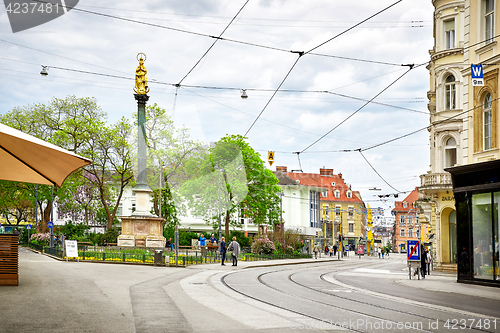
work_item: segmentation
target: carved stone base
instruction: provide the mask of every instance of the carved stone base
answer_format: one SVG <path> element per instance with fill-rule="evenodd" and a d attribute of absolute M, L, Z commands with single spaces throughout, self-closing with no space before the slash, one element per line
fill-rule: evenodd
<path fill-rule="evenodd" d="M 120 218 L 122 221 L 122 234 L 118 238 L 118 246 L 127 246 L 150 247 L 165 247 L 166 240 L 163 236 L 163 226 L 165 222 L 165 219 L 156 217 L 144 216 L 129 216 Z"/>

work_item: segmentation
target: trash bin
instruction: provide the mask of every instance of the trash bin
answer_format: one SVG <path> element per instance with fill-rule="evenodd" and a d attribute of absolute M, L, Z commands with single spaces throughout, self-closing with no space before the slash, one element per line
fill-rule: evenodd
<path fill-rule="evenodd" d="M 164 265 L 163 258 L 163 251 L 161 250 L 155 250 L 154 259 L 154 265 L 157 266 L 162 266 Z"/>

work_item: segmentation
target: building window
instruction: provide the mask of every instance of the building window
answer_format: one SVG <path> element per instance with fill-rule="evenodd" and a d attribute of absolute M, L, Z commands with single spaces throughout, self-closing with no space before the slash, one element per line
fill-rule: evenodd
<path fill-rule="evenodd" d="M 408 216 L 408 225 L 412 225 L 413 221 L 413 220 L 412 216 Z"/>
<path fill-rule="evenodd" d="M 457 162 L 457 158 L 456 153 L 457 152 L 455 139 L 453 137 L 449 137 L 445 142 L 444 151 L 444 166 L 445 168 L 454 166 Z"/>
<path fill-rule="evenodd" d="M 447 49 L 451 49 L 455 47 L 455 21 L 453 18 L 452 20 L 446 21 L 444 22 L 445 38 L 445 48 Z"/>
<path fill-rule="evenodd" d="M 323 191 L 325 192 L 321 192 L 323 198 L 324 197 L 328 197 L 328 191 Z"/>
<path fill-rule="evenodd" d="M 400 218 L 400 222 L 401 226 L 405 226 L 405 216 L 401 215 Z"/>
<path fill-rule="evenodd" d="M 349 217 L 353 217 L 354 215 L 354 208 L 352 207 L 348 207 L 348 215 Z"/>
<path fill-rule="evenodd" d="M 485 0 L 485 18 L 484 22 L 485 40 L 485 44 L 488 44 L 494 41 L 494 0 Z"/>
<path fill-rule="evenodd" d="M 348 225 L 349 231 L 350 233 L 354 233 L 354 223 L 349 223 L 349 227 Z"/>
<path fill-rule="evenodd" d="M 335 214 L 336 216 L 340 216 L 341 214 L 341 207 L 337 207 L 339 206 L 335 207 Z"/>
<path fill-rule="evenodd" d="M 352 192 L 351 191 L 347 191 L 346 194 L 347 198 L 352 198 Z"/>
<path fill-rule="evenodd" d="M 401 229 L 400 230 L 400 237 L 405 237 L 405 229 L 403 228 Z"/>
<path fill-rule="evenodd" d="M 335 198 L 340 198 L 340 191 L 338 190 L 337 189 L 334 193 Z"/>
<path fill-rule="evenodd" d="M 405 200 L 403 203 L 403 208 L 407 208 L 408 204 Z"/>
<path fill-rule="evenodd" d="M 488 93 L 484 99 L 483 106 L 483 150 L 487 150 L 492 149 L 492 98 L 490 93 Z"/>
<path fill-rule="evenodd" d="M 446 78 L 445 83 L 445 110 L 452 110 L 456 109 L 456 90 L 455 77 L 452 75 L 450 75 Z"/>
<path fill-rule="evenodd" d="M 413 238 L 413 228 L 409 228 L 408 231 L 408 236 L 409 238 Z"/>

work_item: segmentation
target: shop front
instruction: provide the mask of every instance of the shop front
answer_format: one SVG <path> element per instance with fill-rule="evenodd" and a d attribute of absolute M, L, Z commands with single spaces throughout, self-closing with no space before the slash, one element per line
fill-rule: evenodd
<path fill-rule="evenodd" d="M 458 282 L 493 285 L 500 287 L 499 256 L 500 222 L 499 210 L 500 200 L 500 160 L 484 162 L 450 168 L 445 170 L 452 174 L 452 179 L 456 210 L 456 225 Z"/>

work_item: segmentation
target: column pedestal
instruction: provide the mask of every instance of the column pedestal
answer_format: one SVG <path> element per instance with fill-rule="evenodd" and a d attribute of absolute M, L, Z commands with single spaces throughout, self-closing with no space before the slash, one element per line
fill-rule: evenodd
<path fill-rule="evenodd" d="M 166 240 L 163 236 L 163 226 L 165 222 L 164 218 L 149 216 L 127 216 L 119 218 L 122 220 L 122 234 L 118 238 L 118 246 L 157 247 L 165 248 Z"/>

